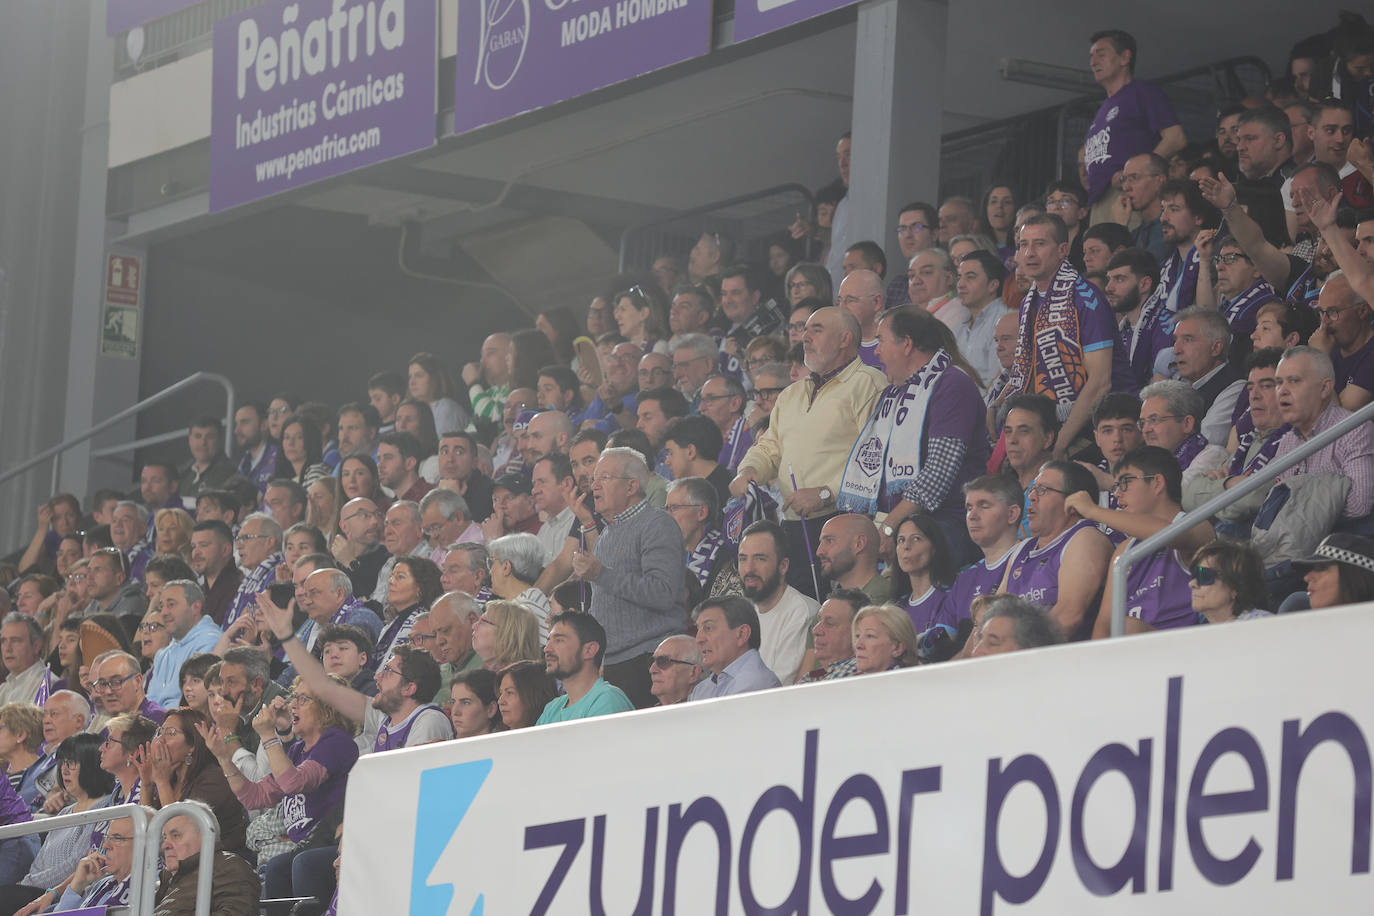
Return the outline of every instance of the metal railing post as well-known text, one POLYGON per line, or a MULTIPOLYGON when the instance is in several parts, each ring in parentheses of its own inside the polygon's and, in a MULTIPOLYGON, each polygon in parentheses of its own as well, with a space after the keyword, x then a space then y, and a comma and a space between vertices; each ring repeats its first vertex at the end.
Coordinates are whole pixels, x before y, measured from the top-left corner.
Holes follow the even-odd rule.
POLYGON ((1275 459, 1234 487, 1224 491, 1152 536, 1136 544, 1117 558, 1112 567, 1112 605, 1111 636, 1116 637, 1124 635, 1126 614, 1126 581, 1129 570, 1138 561, 1173 542, 1177 537, 1197 524, 1212 517, 1219 511, 1261 488, 1271 485, 1280 474, 1365 423, 1374 420, 1374 403, 1371 403, 1305 442, 1292 452, 1275 459))
MULTIPOLYGON (((166 806, 157 812, 148 825, 148 833, 154 838, 159 837, 162 825, 174 817, 185 815, 196 821, 201 833, 201 849, 197 869, 197 887, 195 907, 195 916, 209 916, 211 903, 214 856, 219 834, 219 825, 203 807, 182 802, 178 802, 166 806)), ((154 853, 161 845, 150 845, 145 850, 144 861, 136 863, 142 870, 144 892, 137 908, 132 909, 135 916, 149 916, 153 913, 154 895, 150 889, 156 886, 158 858, 154 853)))
POLYGON ((0 841, 36 833, 45 833, 52 830, 111 821, 129 816, 133 824, 133 836, 131 853, 130 896, 131 911, 138 914, 137 902, 145 893, 151 904, 152 892, 143 879, 142 865, 146 854, 149 820, 146 808, 137 804, 125 804, 112 807, 92 809, 87 811, 29 821, 0 827, 0 841))

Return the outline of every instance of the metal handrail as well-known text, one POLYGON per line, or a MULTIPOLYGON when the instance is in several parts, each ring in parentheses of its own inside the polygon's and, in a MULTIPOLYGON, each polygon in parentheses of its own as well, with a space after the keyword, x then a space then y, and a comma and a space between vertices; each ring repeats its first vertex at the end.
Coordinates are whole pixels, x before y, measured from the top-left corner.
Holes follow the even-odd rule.
MULTIPOLYGON (((224 446, 226 456, 230 456, 235 405, 235 390, 232 382, 225 376, 213 372, 198 371, 94 425, 81 434, 68 439, 32 457, 19 465, 0 473, 0 485, 49 459, 53 459, 53 468, 51 493, 57 493, 62 453, 128 418, 136 415, 146 408, 162 401, 200 382, 212 382, 224 388, 226 393, 226 414, 224 446)), ((140 441, 114 449, 120 451, 137 446, 140 441)), ((102 449, 101 453, 108 454, 109 449, 102 449)))
MULTIPOLYGON (((214 855, 218 843, 219 825, 210 812, 202 805, 177 802, 163 807, 152 819, 148 826, 149 831, 155 836, 165 822, 176 816, 185 815, 198 823, 201 835, 201 848, 197 871, 197 887, 195 907, 195 916, 209 916, 211 903, 214 855)), ((157 856, 146 854, 141 864, 142 871, 141 894, 137 900, 131 900, 131 907, 136 916, 151 916, 154 908, 154 892, 157 876, 157 856)))
MULTIPOLYGON (((110 821, 128 816, 133 824, 133 837, 131 878, 130 891, 132 904, 143 891, 139 867, 148 850, 147 840, 149 825, 147 809, 138 804, 124 804, 116 806, 91 809, 83 812, 60 815, 0 827, 0 841, 36 833, 45 833, 52 830, 110 821)), ((131 906, 132 912, 142 914, 136 906, 131 906)), ((208 916, 208 909, 206 915, 198 912, 197 916, 208 916)), ((152 895, 148 894, 150 904, 152 895)))
POLYGON ((1364 423, 1374 420, 1374 401, 1305 442, 1292 452, 1275 459, 1234 487, 1223 492, 1122 553, 1114 562, 1112 570, 1112 605, 1111 636, 1116 637, 1124 635, 1126 614, 1126 580, 1129 570, 1135 563, 1171 543, 1187 530, 1212 517, 1219 511, 1273 482, 1282 473, 1364 423))

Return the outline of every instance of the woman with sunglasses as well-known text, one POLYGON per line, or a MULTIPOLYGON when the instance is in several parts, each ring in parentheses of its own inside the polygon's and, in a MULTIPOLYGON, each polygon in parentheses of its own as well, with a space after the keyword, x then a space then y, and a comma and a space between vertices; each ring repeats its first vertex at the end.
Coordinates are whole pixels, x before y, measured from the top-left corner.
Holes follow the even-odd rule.
POLYGON ((204 802, 214 810, 221 828, 221 847, 228 851, 237 852, 245 849, 247 818, 244 808, 234 794, 222 770, 217 766, 200 729, 209 728, 210 720, 206 715, 190 707, 179 707, 169 711, 152 741, 136 752, 135 759, 140 771, 143 803, 159 809, 174 802, 193 799, 204 802))
MULTIPOLYGON (((40 897, 45 890, 62 882, 77 869, 82 857, 91 850, 91 825, 55 828, 48 832, 27 873, 17 884, 0 888, 0 914, 9 914, 40 897)), ((67 738, 58 745, 56 756, 58 763, 57 785, 72 801, 56 813, 60 815, 79 813, 107 806, 116 779, 100 767, 100 737, 82 733, 67 738)))
POLYGON ((1205 622, 1213 624, 1273 616, 1268 609, 1269 599, 1264 583, 1264 570, 1262 558, 1250 544, 1227 540, 1218 540, 1199 548, 1191 559, 1189 584, 1193 608, 1205 622))
MULTIPOLYGON (((319 701, 301 677, 295 680, 289 700, 278 696, 262 706, 251 724, 261 739, 261 751, 266 754, 271 772, 261 780, 249 781, 232 761, 233 749, 219 729, 197 722, 196 730, 218 762, 239 801, 249 809, 271 808, 286 798, 286 835, 297 848, 309 838, 316 827, 329 819, 343 803, 347 777, 359 754, 351 723, 341 712, 319 701), (279 717, 288 715, 295 741, 287 748, 278 736, 279 717)), ((291 862, 299 850, 294 849, 261 864, 266 866, 266 897, 291 896, 291 862)), ((325 675, 342 686, 348 686, 340 676, 325 675)))

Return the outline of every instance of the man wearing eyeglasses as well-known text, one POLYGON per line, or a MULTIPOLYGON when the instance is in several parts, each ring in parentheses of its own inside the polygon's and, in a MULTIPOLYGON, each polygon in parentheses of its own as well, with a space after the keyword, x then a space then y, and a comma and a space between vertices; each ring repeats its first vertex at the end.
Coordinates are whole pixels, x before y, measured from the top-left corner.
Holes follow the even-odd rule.
POLYGON ((886 301, 881 278, 875 271, 864 269, 858 269, 848 273, 841 284, 836 297, 836 304, 854 317, 860 326, 859 358, 866 364, 881 371, 883 367, 877 356, 878 315, 884 310, 886 301))
POLYGON ((1139 424, 1145 444, 1164 448, 1173 454, 1182 470, 1182 478, 1185 485, 1194 478, 1225 467, 1230 462, 1230 455, 1223 445, 1213 444, 1202 434, 1203 402, 1201 396, 1184 381, 1166 380, 1146 386, 1141 392, 1142 401, 1139 424))
MULTIPOLYGON (((933 206, 924 202, 913 202, 904 206, 898 215, 897 236, 903 264, 908 264, 921 251, 934 247, 937 243, 937 212, 933 206)), ((908 279, 905 271, 895 270, 885 289, 884 296, 887 306, 893 308, 905 305, 911 301, 908 288, 908 279)))
POLYGON ((702 387, 699 399, 699 414, 715 424, 722 438, 722 445, 716 454, 717 463, 730 471, 734 471, 755 440, 744 419, 744 410, 747 398, 743 385, 736 379, 726 375, 717 374, 709 378, 702 387))
POLYGON ((383 514, 371 499, 359 497, 348 501, 341 510, 339 527, 342 537, 336 537, 332 546, 333 556, 347 572, 352 581, 354 594, 371 595, 377 584, 379 572, 390 556, 385 547, 380 543, 383 529, 383 514))
POLYGON ((660 643, 650 660, 651 693, 658 699, 658 706, 674 705, 684 701, 701 678, 703 670, 700 651, 691 637, 681 634, 666 638, 660 643))
POLYGON ((227 630, 237 619, 255 603, 257 594, 264 591, 275 582, 275 569, 282 561, 282 529, 272 517, 263 513, 254 513, 246 518, 235 540, 235 544, 243 577, 222 622, 223 629, 227 630))
MULTIPOLYGON (((1211 258, 1216 272, 1216 283, 1212 284, 1209 270, 1199 271, 1197 291, 1197 305, 1216 306, 1226 318, 1234 336, 1249 338, 1256 330, 1258 311, 1265 305, 1278 299, 1272 288, 1234 238, 1228 237, 1216 248, 1217 254, 1211 258)), ((1205 231, 1199 234, 1198 249, 1204 260, 1211 249, 1212 233, 1205 231)))
POLYGON ((1331 358, 1335 372, 1334 387, 1340 406, 1353 412, 1374 399, 1374 328, 1371 324, 1371 306, 1354 291, 1348 277, 1341 271, 1328 278, 1321 291, 1318 308, 1322 324, 1312 338, 1310 344, 1326 351, 1331 358))
POLYGON ((190 580, 178 579, 167 583, 162 590, 160 601, 161 613, 171 641, 155 655, 147 687, 149 699, 166 709, 177 706, 181 695, 179 675, 182 664, 194 655, 211 651, 223 633, 210 616, 203 613, 204 593, 198 584, 190 580))
MULTIPOLYGON (((1084 492, 1075 492, 1064 498, 1066 507, 1086 519, 1129 535, 1127 540, 1116 548, 1112 562, 1138 542, 1157 533, 1181 517, 1182 471, 1176 458, 1166 449, 1146 444, 1126 454, 1113 468, 1116 478, 1113 489, 1119 509, 1102 508, 1084 492)), ((1192 607, 1188 561, 1199 548, 1215 539, 1213 526, 1205 520, 1184 532, 1170 545, 1133 564, 1127 576, 1127 634, 1195 625, 1199 617, 1192 607)), ((1095 640, 1111 636, 1112 582, 1107 581, 1092 634, 1095 640)))
POLYGON ((1091 633, 1090 610, 1097 608, 1113 548, 1109 539, 1090 521, 1069 507, 1067 500, 1071 494, 1081 492, 1095 505, 1099 491, 1092 473, 1075 462, 1051 461, 1040 470, 1029 490, 1029 528, 1031 537, 1020 545, 1009 562, 1001 590, 1043 607, 1069 639, 1084 639, 1091 633))
MULTIPOLYGON (((670 346, 674 387, 687 399, 690 409, 697 409, 700 391, 706 380, 716 371, 718 362, 718 344, 709 334, 699 332, 680 335, 674 338, 670 346)), ((654 389, 641 386, 643 392, 654 389)))
POLYGON ((113 650, 99 655, 91 666, 92 696, 99 699, 108 715, 113 717, 128 713, 141 716, 160 725, 166 713, 165 708, 149 699, 144 690, 141 667, 133 656, 118 650, 113 650))

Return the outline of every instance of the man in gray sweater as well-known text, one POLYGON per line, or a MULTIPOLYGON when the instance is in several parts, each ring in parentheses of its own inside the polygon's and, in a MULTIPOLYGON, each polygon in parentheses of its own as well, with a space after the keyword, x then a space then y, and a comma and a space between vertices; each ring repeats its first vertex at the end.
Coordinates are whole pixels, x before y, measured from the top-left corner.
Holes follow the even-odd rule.
POLYGON ((666 511, 650 505, 644 494, 651 473, 641 455, 630 448, 609 448, 599 458, 592 477, 592 491, 597 511, 607 524, 591 551, 577 551, 573 557, 573 577, 593 583, 590 612, 606 629, 607 641, 603 678, 623 690, 638 709, 655 705, 648 664, 659 641, 686 630, 684 547, 680 528, 666 511))

